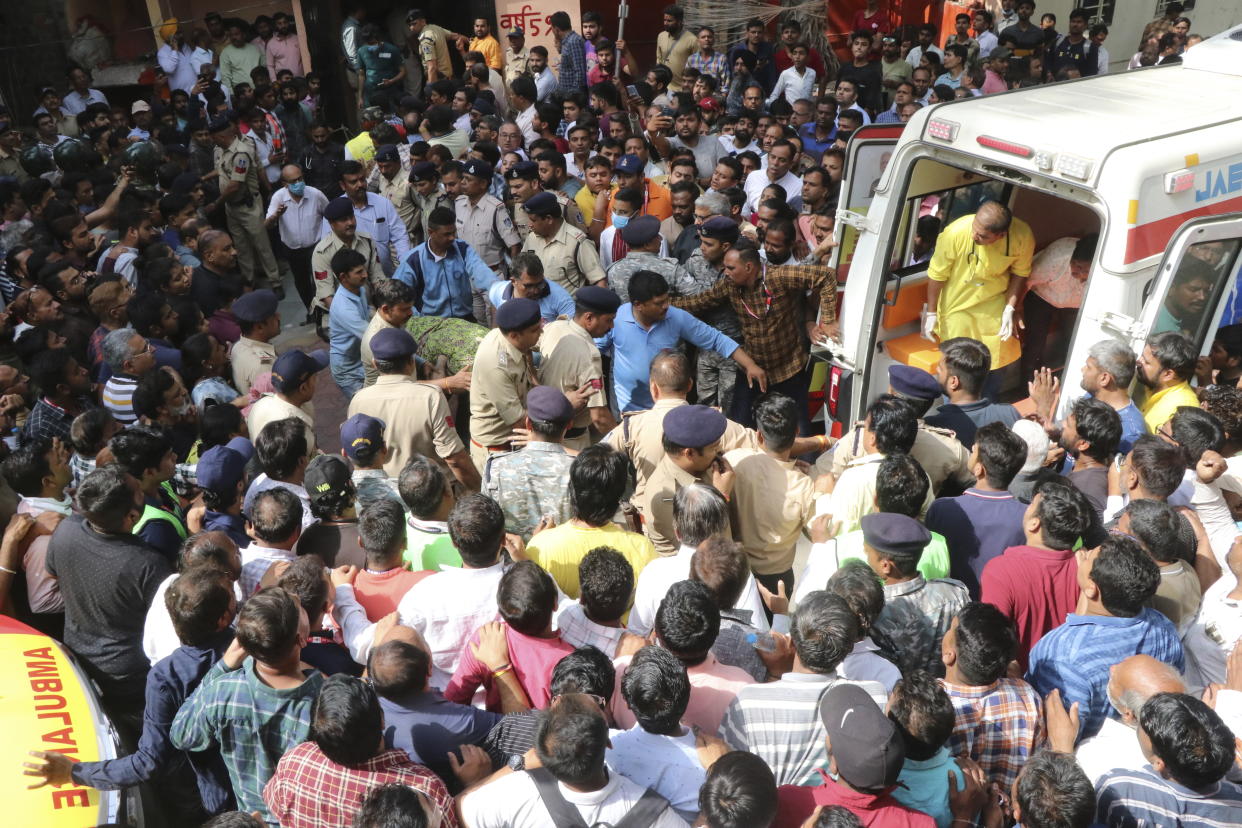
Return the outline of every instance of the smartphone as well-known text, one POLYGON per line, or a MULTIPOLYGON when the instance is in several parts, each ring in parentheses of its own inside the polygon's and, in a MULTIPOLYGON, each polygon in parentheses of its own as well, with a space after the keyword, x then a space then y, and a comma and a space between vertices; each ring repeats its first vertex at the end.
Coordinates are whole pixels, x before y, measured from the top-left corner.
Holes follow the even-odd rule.
POLYGON ((635 85, 631 84, 625 87, 625 90, 628 96, 633 97, 639 97, 638 91, 635 85))
POLYGON ((675 114, 674 110, 670 107, 665 106, 661 108, 661 116, 668 118, 673 118, 675 114))

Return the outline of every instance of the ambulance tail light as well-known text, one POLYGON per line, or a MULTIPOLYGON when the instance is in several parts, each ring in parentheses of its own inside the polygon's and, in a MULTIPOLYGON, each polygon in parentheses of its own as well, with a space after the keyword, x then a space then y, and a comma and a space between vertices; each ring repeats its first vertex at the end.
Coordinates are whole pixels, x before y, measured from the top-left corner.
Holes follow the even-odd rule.
POLYGON ((1174 194, 1186 191, 1192 189, 1194 185, 1194 172, 1188 169, 1184 169, 1170 173, 1166 173, 1164 177, 1164 190, 1166 194, 1174 194))
POLYGON ((1031 158, 1035 151, 1030 147, 1001 139, 982 135, 976 138, 977 143, 981 146, 985 147, 1024 158, 1031 158))
POLYGON ((1056 170, 1067 177, 1085 181, 1090 175, 1092 164, 1090 160, 1070 155, 1062 154, 1057 156, 1056 165, 1056 170))
POLYGON ((930 137, 949 142, 956 140, 960 126, 958 123, 938 118, 932 118, 927 125, 927 133, 930 137))

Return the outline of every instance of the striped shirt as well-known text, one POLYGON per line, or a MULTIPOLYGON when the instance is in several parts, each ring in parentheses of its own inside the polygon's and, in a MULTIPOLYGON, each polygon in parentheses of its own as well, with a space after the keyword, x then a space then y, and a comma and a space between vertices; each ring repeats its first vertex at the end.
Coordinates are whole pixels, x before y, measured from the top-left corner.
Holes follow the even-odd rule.
POLYGON ((574 647, 593 646, 601 651, 611 659, 615 655, 620 638, 627 630, 623 627, 607 627, 594 622, 587 617, 584 609, 578 601, 570 601, 565 603, 556 616, 556 626, 563 640, 574 647))
POLYGON ((239 670, 228 670, 223 661, 216 663, 181 707, 172 724, 171 739, 174 746, 184 751, 201 751, 217 746, 226 765, 239 810, 249 812, 258 811, 269 824, 276 824, 262 796, 264 787, 274 774, 279 761, 287 750, 308 739, 312 706, 323 683, 323 675, 314 669, 306 671, 304 683, 294 688, 279 690, 268 686, 256 676, 254 658, 247 657, 239 670))
POLYGON ((1167 618, 1151 608, 1146 608, 1132 618, 1067 614, 1066 623, 1044 635, 1031 651, 1027 679, 1042 697, 1059 687, 1065 705, 1079 703, 1080 739, 1095 735, 1106 717, 1114 713, 1107 692, 1110 667, 1135 654, 1144 654, 1177 668, 1180 673, 1184 668, 1183 648, 1174 626, 1167 618))
POLYGON ((870 681, 847 681, 834 674, 827 675, 790 672, 776 682, 748 685, 742 688, 728 709, 721 727, 721 736, 733 749, 750 751, 764 760, 775 774, 777 785, 816 785, 820 780, 819 769, 828 765, 824 727, 818 711, 819 702, 829 688, 837 684, 854 684, 863 688, 882 710, 886 706, 887 694, 882 684, 870 681))
POLYGON ((134 390, 138 382, 137 378, 123 375, 113 375, 106 382, 102 396, 102 400, 105 406, 122 427, 128 426, 136 422, 137 416, 133 409, 132 399, 134 390))
POLYGON ((960 685, 940 680, 955 709, 954 729, 949 741, 950 752, 955 756, 965 754, 980 764, 990 780, 999 783, 1003 790, 1009 791, 1020 770, 1042 739, 1042 699, 1027 682, 1017 679, 1003 677, 994 683, 983 686, 960 685))
POLYGON ((1177 826, 1181 828, 1223 828, 1242 824, 1242 787, 1223 780, 1201 791, 1189 789, 1171 780, 1161 778, 1147 765, 1140 770, 1117 770, 1104 775, 1097 787, 1097 822, 1110 826, 1141 828, 1148 826, 1177 826))

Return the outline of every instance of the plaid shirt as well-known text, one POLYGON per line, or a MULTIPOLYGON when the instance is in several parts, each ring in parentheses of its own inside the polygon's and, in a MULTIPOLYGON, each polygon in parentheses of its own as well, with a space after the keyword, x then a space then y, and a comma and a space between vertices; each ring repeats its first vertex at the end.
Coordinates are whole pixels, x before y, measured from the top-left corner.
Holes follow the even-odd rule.
POLYGON ((412 762, 403 750, 386 750, 357 766, 340 765, 325 756, 317 744, 307 741, 292 748, 281 758, 274 775, 266 785, 263 794, 273 816, 286 828, 333 828, 351 824, 362 801, 372 790, 387 784, 400 784, 423 794, 439 813, 439 823, 442 828, 457 828, 458 822, 451 798, 443 782, 426 767, 412 762))
POLYGON ((560 56, 558 90, 563 93, 582 92, 587 88, 587 69, 586 64, 585 41, 579 33, 571 31, 563 37, 559 48, 560 56))
POLYGON ((695 51, 686 61, 685 68, 699 69, 700 73, 713 76, 719 83, 715 94, 719 97, 725 97, 728 93, 731 74, 728 60, 725 54, 714 50, 710 57, 704 57, 701 51, 695 51))
POLYGON ((606 627, 592 621, 585 615, 585 611, 579 601, 572 601, 565 604, 556 617, 556 625, 563 641, 575 647, 594 646, 610 658, 615 656, 618 643, 626 631, 624 627, 606 627))
POLYGON ((174 746, 184 751, 202 751, 217 746, 226 765, 239 809, 246 812, 259 811, 267 823, 276 824, 263 798, 263 788, 276 771, 277 764, 287 750, 308 739, 312 706, 323 684, 323 674, 311 669, 302 685, 288 690, 277 690, 266 685, 254 675, 254 658, 247 657, 239 670, 228 670, 223 661, 216 663, 181 707, 172 724, 171 739, 174 746))
POLYGON ((837 284, 834 270, 817 266, 783 265, 768 267, 752 287, 740 287, 729 278, 722 278, 713 287, 697 295, 675 299, 673 305, 696 315, 725 303, 732 305, 741 324, 745 351, 768 373, 768 383, 782 382, 801 371, 808 359, 801 308, 804 296, 809 293, 819 296, 821 323, 835 322, 837 284))
MULTIPOLYGON (((24 445, 34 442, 43 442, 49 444, 55 438, 59 438, 68 444, 71 425, 74 417, 65 410, 44 398, 40 398, 33 407, 19 436, 19 442, 24 445)), ((95 405, 85 397, 78 402, 84 412, 95 405)))
POLYGON ((72 455, 69 463, 72 474, 72 481, 71 485, 75 488, 79 486, 82 480, 91 472, 95 470, 96 466, 94 457, 86 457, 80 454, 75 451, 72 455))
POLYGON ((1022 680, 1002 677, 996 683, 977 687, 950 683, 942 679, 940 683, 949 695, 955 710, 955 727, 949 742, 950 752, 955 755, 967 754, 981 765, 989 779, 1000 784, 1003 790, 1009 790, 1022 767, 1042 740, 1042 703, 1040 697, 1029 684, 1022 680))

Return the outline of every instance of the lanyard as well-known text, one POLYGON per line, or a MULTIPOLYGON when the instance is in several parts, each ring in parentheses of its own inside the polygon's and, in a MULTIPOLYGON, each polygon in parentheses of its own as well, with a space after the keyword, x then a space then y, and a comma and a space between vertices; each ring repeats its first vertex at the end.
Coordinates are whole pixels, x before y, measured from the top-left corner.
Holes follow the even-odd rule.
MULTIPOLYGON (((769 312, 773 299, 773 295, 766 285, 766 280, 761 280, 759 286, 764 296, 765 301, 764 308, 764 317, 769 312)), ((755 319, 762 318, 752 310, 748 303, 742 298, 741 300, 743 307, 750 316, 755 319)))

